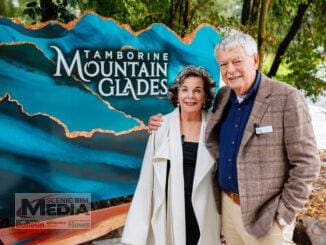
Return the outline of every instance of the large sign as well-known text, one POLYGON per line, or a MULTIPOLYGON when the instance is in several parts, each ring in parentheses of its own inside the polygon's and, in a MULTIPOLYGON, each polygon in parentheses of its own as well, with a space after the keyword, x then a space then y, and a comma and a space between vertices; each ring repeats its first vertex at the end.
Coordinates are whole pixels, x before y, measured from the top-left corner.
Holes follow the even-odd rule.
POLYGON ((201 25, 193 34, 182 39, 162 24, 155 24, 137 34, 109 19, 104 19, 94 14, 86 14, 80 19, 68 25, 52 22, 39 26, 25 26, 10 19, 0 18, 0 202, 0 218, 15 217, 15 193, 90 193, 92 201, 104 200, 133 194, 136 185, 148 135, 144 129, 150 115, 169 112, 173 109, 168 98, 168 88, 179 71, 185 66, 190 64, 206 68, 216 82, 219 83, 219 68, 214 56, 214 47, 221 37, 212 26, 201 25))

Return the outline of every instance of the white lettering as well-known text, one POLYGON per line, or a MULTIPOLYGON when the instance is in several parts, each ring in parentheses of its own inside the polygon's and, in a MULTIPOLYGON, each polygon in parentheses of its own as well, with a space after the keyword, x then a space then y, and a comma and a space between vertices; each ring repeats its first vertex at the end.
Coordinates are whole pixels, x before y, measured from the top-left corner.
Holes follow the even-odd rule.
POLYGON ((99 92, 102 96, 106 96, 104 97, 110 96, 114 94, 114 87, 111 86, 109 87, 110 89, 108 93, 104 92, 103 87, 104 83, 107 82, 111 85, 113 85, 113 80, 109 78, 105 78, 101 80, 100 81, 98 85, 98 88, 99 92))
POLYGON ((90 61, 86 63, 85 63, 84 67, 84 71, 87 76, 90 77, 96 77, 99 73, 100 67, 99 69, 99 64, 95 61, 90 61), (92 73, 88 70, 92 67, 90 66, 93 66, 95 70, 94 71, 93 73, 92 73))
POLYGON ((61 77, 62 76, 61 71, 61 65, 62 65, 68 77, 69 76, 70 77, 74 68, 75 65, 77 65, 77 69, 79 77, 85 82, 90 82, 90 80, 86 79, 83 74, 82 66, 80 56, 79 50, 76 50, 72 61, 70 65, 70 68, 68 65, 63 54, 59 48, 55 46, 49 46, 52 48, 57 52, 56 72, 56 73, 53 75, 61 77))

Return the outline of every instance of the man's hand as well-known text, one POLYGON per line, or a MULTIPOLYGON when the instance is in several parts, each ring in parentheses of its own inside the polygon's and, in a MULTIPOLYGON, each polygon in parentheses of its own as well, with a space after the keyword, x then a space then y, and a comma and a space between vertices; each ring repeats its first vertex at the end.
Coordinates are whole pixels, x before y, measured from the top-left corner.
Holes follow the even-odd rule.
POLYGON ((152 116, 151 116, 149 120, 147 130, 148 128, 148 133, 150 134, 153 132, 151 131, 156 131, 161 125, 162 120, 163 122, 162 115, 163 114, 157 114, 152 116))

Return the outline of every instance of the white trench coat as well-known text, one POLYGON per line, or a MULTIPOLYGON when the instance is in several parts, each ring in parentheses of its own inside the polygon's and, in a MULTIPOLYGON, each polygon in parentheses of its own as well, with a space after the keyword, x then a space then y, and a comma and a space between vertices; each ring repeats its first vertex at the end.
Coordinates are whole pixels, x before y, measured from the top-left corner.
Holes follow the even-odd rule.
MULTIPOLYGON (((180 131, 179 109, 177 108, 171 113, 164 116, 162 125, 158 130, 149 137, 141 171, 138 183, 128 215, 121 242, 134 245, 186 245, 184 189, 182 145, 180 131), (167 159, 171 162, 170 168, 168 192, 168 202, 166 202, 166 185, 167 159)), ((193 186, 192 196, 191 200, 193 205, 195 215, 199 226, 200 234, 198 245, 215 245, 220 244, 220 216, 217 211, 213 191, 213 171, 216 163, 207 150, 205 144, 205 132, 208 115, 206 112, 202 112, 202 123, 201 127, 193 186)))

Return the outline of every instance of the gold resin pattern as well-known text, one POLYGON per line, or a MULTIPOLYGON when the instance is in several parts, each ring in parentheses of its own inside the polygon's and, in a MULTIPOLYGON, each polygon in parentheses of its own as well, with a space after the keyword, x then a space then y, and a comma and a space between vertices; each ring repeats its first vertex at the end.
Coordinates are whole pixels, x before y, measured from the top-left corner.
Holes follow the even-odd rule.
MULTIPOLYGON (((146 28, 139 31, 134 31, 129 24, 121 24, 117 21, 114 19, 107 17, 106 17, 99 15, 93 11, 87 10, 79 17, 72 21, 68 23, 63 23, 59 21, 55 20, 51 20, 46 22, 38 23, 32 25, 30 24, 25 24, 19 20, 15 18, 7 18, 10 19, 15 23, 24 27, 31 30, 39 30, 52 23, 55 23, 63 27, 67 30, 69 31, 73 29, 84 16, 88 14, 92 14, 97 16, 104 20, 110 20, 114 22, 121 27, 125 29, 135 36, 137 36, 142 33, 152 28, 152 24, 146 28)), ((167 26, 165 24, 159 23, 165 26, 172 33, 183 43, 186 44, 190 44, 193 40, 197 32, 202 28, 206 26, 208 26, 214 29, 218 32, 220 32, 217 28, 209 24, 205 23, 200 24, 192 33, 188 34, 184 37, 180 37, 176 32, 172 30, 167 26)))
POLYGON ((6 93, 3 97, 0 97, 0 102, 2 102, 6 100, 10 102, 15 103, 19 108, 21 113, 26 115, 30 117, 42 116, 46 117, 50 119, 62 127, 63 127, 65 134, 67 138, 74 138, 79 137, 92 138, 95 133, 99 133, 110 134, 117 136, 124 135, 139 131, 146 129, 146 127, 141 121, 141 125, 131 128, 131 129, 119 132, 116 132, 112 130, 106 130, 99 128, 93 129, 90 131, 69 131, 68 127, 62 122, 58 119, 48 114, 39 112, 31 114, 26 112, 24 109, 22 104, 20 104, 18 100, 13 99, 10 93, 6 93))

